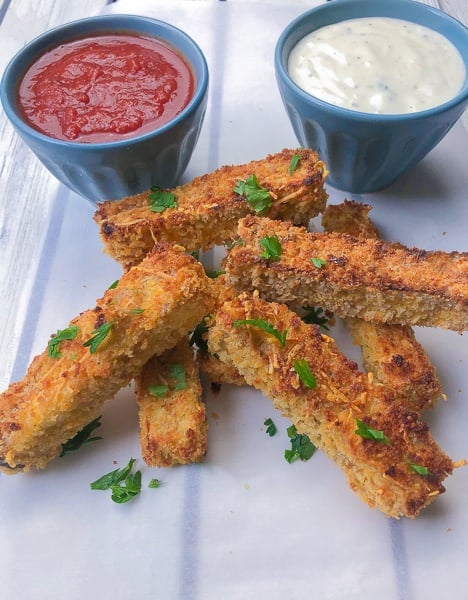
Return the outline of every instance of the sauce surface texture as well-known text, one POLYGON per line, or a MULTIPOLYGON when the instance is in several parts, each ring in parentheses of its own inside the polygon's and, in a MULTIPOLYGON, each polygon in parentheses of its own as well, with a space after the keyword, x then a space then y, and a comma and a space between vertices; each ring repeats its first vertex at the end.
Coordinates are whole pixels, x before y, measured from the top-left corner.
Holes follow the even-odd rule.
POLYGON ((312 95, 340 107, 363 112, 381 114, 401 114, 422 111, 441 104, 451 99, 461 90, 465 77, 465 66, 461 55, 452 43, 438 32, 411 22, 387 17, 368 17, 348 20, 321 28, 302 38, 293 49, 289 57, 288 68, 290 75, 297 85, 312 95))
POLYGON ((45 54, 28 69, 19 87, 18 100, 25 119, 32 127, 50 137, 69 141, 99 143, 134 137, 155 129, 170 121, 187 105, 193 94, 194 86, 193 75, 189 66, 176 51, 155 38, 123 34, 91 36, 64 44, 45 54))

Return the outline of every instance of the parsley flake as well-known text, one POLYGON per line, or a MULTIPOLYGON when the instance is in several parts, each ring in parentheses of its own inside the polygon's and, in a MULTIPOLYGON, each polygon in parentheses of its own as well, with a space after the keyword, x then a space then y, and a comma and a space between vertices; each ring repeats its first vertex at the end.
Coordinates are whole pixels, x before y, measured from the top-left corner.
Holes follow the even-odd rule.
POLYGON ((84 444, 100 440, 103 438, 100 436, 95 436, 91 437, 92 432, 101 426, 101 421, 102 416, 100 416, 92 421, 81 430, 72 438, 62 444, 62 450, 59 456, 62 457, 71 452, 78 450, 84 444))
POLYGON ((150 386, 149 385, 148 390, 150 394, 160 398, 162 398, 166 395, 169 390, 169 386, 167 385, 158 385, 156 386, 150 386))
POLYGON ((289 464, 298 459, 302 461, 307 461, 312 457, 316 450, 316 446, 311 441, 309 437, 305 434, 299 434, 295 426, 291 425, 287 430, 288 437, 290 438, 291 448, 284 451, 284 457, 289 464))
POLYGON ((272 198, 270 192, 259 184, 258 180, 255 174, 251 174, 253 175, 245 180, 241 180, 237 182, 233 190, 233 191, 246 198, 247 201, 257 214, 263 214, 272 206, 272 198))
POLYGON ((383 431, 374 429, 370 427, 362 421, 356 418, 357 430, 356 428, 355 433, 366 439, 377 441, 387 444, 391 444, 390 440, 386 437, 383 431))
POLYGON ((322 328, 328 331, 330 329, 327 325, 328 319, 325 315, 321 307, 311 307, 307 305, 302 307, 305 312, 305 314, 301 317, 302 321, 308 324, 317 324, 322 328))
POLYGON ((302 156, 299 154, 294 154, 291 159, 289 167, 289 174, 292 175, 296 169, 300 160, 301 160, 302 156))
POLYGON ((114 323, 110 322, 108 323, 104 323, 99 327, 93 331, 91 337, 87 341, 83 343, 83 346, 90 348, 90 353, 93 354, 97 351, 98 347, 106 338, 109 334, 114 323))
POLYGON ((215 279, 221 275, 225 274, 225 271, 221 270, 205 270, 207 277, 211 279, 215 279))
POLYGON ((168 366, 171 379, 175 382, 170 386, 166 384, 162 385, 150 386, 149 385, 148 390, 150 394, 160 398, 163 398, 170 390, 175 391, 182 390, 186 388, 186 380, 185 369, 183 365, 179 364, 172 364, 168 366))
POLYGON ((293 366, 300 379, 305 386, 310 389, 314 389, 316 386, 316 378, 314 374, 310 370, 308 362, 304 359, 300 359, 298 360, 294 360, 293 366))
POLYGON ((126 478, 124 482, 111 486, 111 499, 115 502, 120 504, 125 503, 131 500, 141 492, 141 479, 142 477, 140 469, 134 473, 130 473, 126 478))
POLYGON ((270 418, 269 418, 264 421, 264 425, 266 426, 266 432, 270 437, 274 436, 277 432, 277 428, 272 419, 270 418))
POLYGON ((137 459, 131 458, 128 464, 123 469, 117 469, 103 476, 90 484, 91 490, 112 490, 111 499, 117 503, 124 503, 129 501, 141 492, 141 471, 131 472, 137 459))
POLYGON ((136 460, 137 459, 131 458, 129 462, 126 466, 121 469, 116 469, 104 475, 95 481, 90 484, 91 489, 96 490, 106 490, 126 479, 126 478, 131 471, 136 460))
POLYGON ((312 263, 315 267, 320 269, 321 268, 327 264, 327 261, 323 259, 316 257, 312 257, 311 260, 312 263))
POLYGON ((68 340, 74 340, 78 332, 78 328, 76 325, 72 325, 67 328, 62 330, 58 330, 56 334, 49 340, 48 345, 48 356, 52 358, 60 358, 62 355, 59 349, 61 342, 68 340))
POLYGON ((169 208, 177 208, 176 196, 173 193, 162 190, 159 186, 151 186, 151 192, 148 197, 151 211, 159 213, 165 212, 164 211, 169 208))
POLYGON ((259 240, 259 244, 263 249, 261 254, 261 258, 269 259, 273 261, 278 261, 282 253, 282 247, 279 239, 275 233, 273 236, 267 236, 259 240))
POLYGON ((179 364, 171 364, 169 368, 170 375, 173 380, 175 380, 175 384, 172 387, 173 390, 176 391, 182 390, 186 388, 186 380, 185 369, 183 365, 179 364))
POLYGON ((114 289, 116 288, 119 283, 119 279, 115 280, 108 288, 109 290, 114 289))
POLYGON ((152 478, 154 479, 151 479, 148 485, 148 489, 149 488, 155 489, 161 487, 163 484, 164 483, 160 480, 156 478, 152 478))
POLYGON ((430 473, 427 467, 418 465, 413 463, 410 463, 410 465, 411 469, 419 475, 423 476, 427 476, 431 474, 430 473))
POLYGON ((233 324, 236 327, 247 325, 250 325, 259 328, 268 333, 274 336, 280 343, 283 348, 286 342, 287 330, 281 332, 275 328, 272 324, 262 319, 245 319, 243 320, 235 320, 233 324))
POLYGON ((208 345, 206 340, 204 336, 208 331, 208 327, 206 323, 207 315, 194 329, 190 337, 190 342, 189 342, 191 346, 196 345, 202 352, 208 352, 208 345))

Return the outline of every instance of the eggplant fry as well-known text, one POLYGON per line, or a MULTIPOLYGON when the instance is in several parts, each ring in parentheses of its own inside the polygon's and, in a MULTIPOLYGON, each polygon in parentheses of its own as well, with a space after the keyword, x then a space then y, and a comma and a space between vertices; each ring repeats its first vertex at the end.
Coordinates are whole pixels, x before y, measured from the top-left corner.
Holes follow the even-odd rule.
MULTIPOLYGON (((364 368, 375 376, 378 381, 390 387, 401 400, 407 403, 408 407, 418 412, 433 406, 442 395, 442 388, 435 369, 423 347, 416 339, 412 328, 406 325, 392 325, 372 323, 356 318, 346 318, 345 322, 351 333, 355 344, 361 347, 363 364, 364 368)), ((322 224, 326 231, 345 233, 356 236, 379 239, 379 231, 368 216, 372 206, 360 203, 346 200, 340 204, 327 206, 322 216, 322 224)))
POLYGON ((139 408, 140 440, 143 459, 148 466, 165 467, 202 461, 207 451, 207 422, 205 405, 202 400, 202 389, 200 381, 198 364, 186 337, 172 349, 150 359, 135 380, 136 395, 139 408))
POLYGON ((229 284, 240 290, 251 291, 258 289, 264 299, 300 306, 307 304, 326 307, 340 317, 358 317, 367 321, 397 324, 429 326, 462 331, 468 329, 468 253, 431 251, 405 247, 401 244, 350 236, 342 233, 312 233, 301 227, 294 227, 287 223, 249 215, 240 221, 238 231, 239 243, 233 245, 224 262, 229 284), (275 236, 281 247, 281 254, 277 261, 262 257, 261 239, 275 236))
POLYGON ((328 196, 324 190, 324 182, 328 171, 315 152, 307 149, 293 150, 285 149, 279 153, 239 166, 224 166, 209 174, 197 177, 188 183, 169 190, 159 190, 165 194, 171 194, 168 208, 164 208, 164 204, 151 210, 152 198, 157 198, 158 190, 152 190, 117 201, 107 201, 100 204, 94 218, 99 227, 106 252, 126 268, 139 262, 157 241, 163 240, 175 242, 185 247, 187 251, 204 250, 227 243, 236 235, 238 219, 256 211, 242 194, 234 192, 234 188, 239 181, 244 181, 255 175, 259 186, 265 188, 270 194, 271 207, 265 212, 271 219, 287 219, 296 224, 307 225, 310 219, 323 211, 328 196), (297 155, 301 157, 294 170, 290 173, 291 160, 297 155))
POLYGON ((274 406, 293 422, 299 433, 307 434, 312 442, 338 464, 345 473, 352 489, 369 505, 392 517, 414 517, 444 491, 442 482, 455 465, 440 449, 431 437, 426 424, 419 420, 419 416, 399 402, 385 386, 374 382, 358 369, 357 365, 343 356, 332 339, 322 334, 317 326, 306 324, 283 304, 266 302, 255 295, 245 294, 219 308, 208 331, 209 350, 230 366, 234 367, 244 376, 247 383, 260 390, 273 401, 274 406), (284 345, 271 332, 271 327, 285 336, 284 345), (305 365, 315 383, 301 375, 305 365), (369 434, 370 439, 356 432, 360 428, 369 434), (268 327, 256 326, 261 321, 268 327))
POLYGON ((212 310, 213 300, 211 280, 207 278, 200 263, 172 245, 165 243, 155 247, 141 263, 123 275, 115 289, 109 289, 93 308, 76 317, 66 329, 52 337, 46 350, 34 358, 24 378, 12 384, 0 396, 0 461, 6 472, 27 471, 32 468, 43 468, 60 453, 62 445, 90 422, 99 416, 103 403, 114 396, 118 390, 128 384, 153 354, 159 354, 172 347, 194 327, 204 315, 212 310))

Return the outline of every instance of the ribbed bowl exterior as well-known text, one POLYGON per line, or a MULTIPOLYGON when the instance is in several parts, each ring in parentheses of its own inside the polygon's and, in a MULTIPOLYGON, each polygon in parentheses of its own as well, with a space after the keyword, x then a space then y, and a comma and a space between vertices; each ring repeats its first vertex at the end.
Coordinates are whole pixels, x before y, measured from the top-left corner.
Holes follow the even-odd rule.
POLYGON ((385 188, 425 157, 447 133, 463 113, 468 102, 468 29, 460 23, 442 12, 412 0, 336 0, 308 11, 291 23, 282 33, 277 43, 275 53, 275 72, 280 93, 287 113, 296 136, 301 145, 316 150, 327 165, 329 171, 328 182, 336 188, 355 193, 370 193, 385 188), (409 20, 434 29, 454 43, 464 59, 467 73, 463 87, 455 98, 437 107, 422 112, 399 115, 375 115, 339 108, 312 96, 298 87, 290 78, 287 69, 288 57, 295 44, 306 34, 326 25, 348 19, 368 16, 385 16, 409 20))

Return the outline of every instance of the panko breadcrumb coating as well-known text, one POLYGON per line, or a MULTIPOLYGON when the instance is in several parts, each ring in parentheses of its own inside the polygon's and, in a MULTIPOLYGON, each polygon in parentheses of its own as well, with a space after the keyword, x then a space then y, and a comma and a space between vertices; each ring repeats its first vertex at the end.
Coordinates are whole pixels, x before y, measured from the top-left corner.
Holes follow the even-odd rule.
POLYGON ((358 317, 368 321, 398 324, 430 326, 461 331, 468 329, 468 253, 432 251, 406 247, 400 244, 336 233, 314 233, 287 223, 249 215, 240 221, 238 230, 239 242, 233 245, 224 263, 229 283, 240 290, 250 291, 258 289, 264 299, 299 305, 319 305, 333 311, 338 317, 358 317), (261 239, 276 236, 282 250, 278 261, 262 257, 261 239))
MULTIPOLYGON (((344 321, 351 332, 354 342, 361 347, 364 368, 375 376, 378 381, 386 385, 412 409, 419 412, 426 408, 433 406, 442 395, 442 389, 434 367, 424 349, 416 339, 412 328, 406 325, 392 325, 372 323, 356 318, 348 318, 344 321)), ((326 231, 333 231, 375 239, 379 238, 379 232, 368 216, 372 206, 347 200, 340 204, 327 206, 322 216, 322 224, 326 231)))
POLYGON ((273 401, 274 406, 293 422, 299 433, 307 434, 312 442, 338 464, 345 473, 352 489, 369 505, 392 517, 414 517, 444 491, 442 482, 455 465, 440 449, 431 437, 426 424, 419 420, 418 415, 399 402, 385 386, 371 381, 356 365, 341 354, 332 339, 322 334, 317 326, 306 324, 284 304, 268 303, 255 296, 245 294, 218 309, 208 333, 209 350, 217 354, 222 361, 236 368, 244 377, 247 383, 260 390, 273 401), (261 319, 286 336, 284 347, 275 336, 257 326, 238 324, 247 319, 261 319), (304 361, 317 382, 314 388, 306 387, 295 366, 304 361), (358 420, 374 431, 382 432, 386 441, 368 439, 357 434, 358 420))
POLYGON ((235 236, 238 220, 250 213, 254 213, 254 209, 243 196, 233 191, 236 184, 255 175, 260 186, 269 191, 272 203, 266 214, 273 219, 285 219, 297 224, 305 225, 324 209, 328 197, 324 189, 324 183, 327 173, 326 167, 315 152, 308 149, 293 150, 285 149, 278 153, 240 166, 224 166, 211 173, 197 177, 188 183, 169 190, 162 190, 174 195, 174 205, 160 212, 152 212, 150 204, 151 190, 117 201, 108 201, 100 204, 94 218, 99 227, 106 252, 126 268, 139 262, 157 241, 163 240, 175 242, 185 247, 187 251, 204 250, 227 243, 235 236), (291 159, 297 155, 301 157, 294 170, 290 173, 291 159))
POLYGON ((61 452, 62 444, 71 438, 86 425, 99 416, 103 403, 114 396, 119 389, 127 385, 153 354, 159 354, 172 347, 198 323, 203 315, 211 311, 213 304, 211 281, 206 276, 201 264, 174 246, 165 243, 156 246, 140 264, 129 271, 122 277, 115 288, 107 290, 96 306, 75 318, 66 329, 75 331, 75 338, 63 341, 56 349, 56 357, 51 357, 47 349, 33 360, 24 378, 12 384, 0 396, 0 461, 6 472, 27 471, 32 468, 43 468, 61 452), (107 329, 107 333, 97 345, 95 335, 107 329))
MULTIPOLYGON (((191 340, 196 349, 196 357, 201 373, 206 376, 209 381, 215 384, 226 384, 240 386, 245 385, 245 381, 235 368, 228 365, 222 362, 208 351, 207 342, 207 328, 210 320, 208 315, 200 324, 201 328, 199 335, 200 339, 196 340, 194 335, 191 340)), ((229 285, 228 285, 225 274, 221 274, 213 280, 213 292, 216 298, 214 312, 226 302, 235 298, 239 293, 229 285)))
POLYGON ((202 461, 207 451, 207 422, 205 405, 202 400, 202 389, 200 381, 198 364, 186 337, 172 349, 150 359, 135 380, 136 395, 139 408, 140 440, 143 459, 148 466, 165 467, 202 461))

